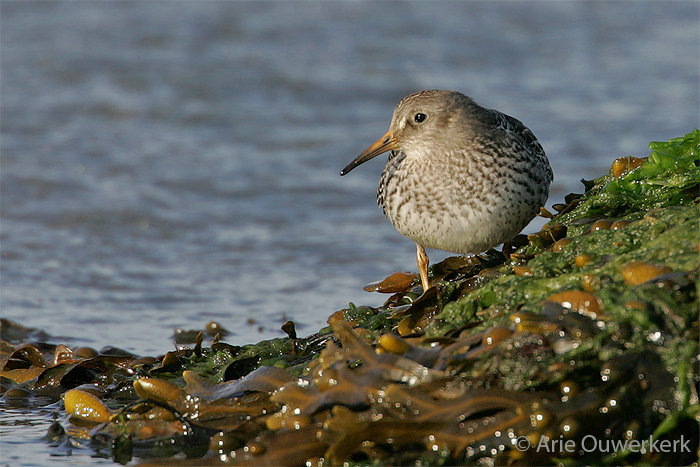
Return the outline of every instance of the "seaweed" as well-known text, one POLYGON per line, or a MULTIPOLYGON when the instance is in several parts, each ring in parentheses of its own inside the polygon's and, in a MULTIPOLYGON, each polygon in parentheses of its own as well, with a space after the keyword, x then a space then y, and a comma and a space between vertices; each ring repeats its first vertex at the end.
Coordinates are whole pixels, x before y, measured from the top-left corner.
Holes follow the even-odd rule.
POLYGON ((12 341, 0 343, 1 405, 39 408, 61 401, 67 417, 53 423, 45 441, 62 454, 87 441, 95 453, 123 464, 138 458, 152 465, 398 465, 667 464, 687 464, 697 461, 699 426, 698 323, 700 132, 695 130, 684 137, 652 144, 649 158, 622 157, 613 162, 610 174, 584 183, 585 193, 567 195, 539 233, 516 238, 500 252, 490 251, 476 257, 453 257, 431 266, 432 288, 422 293, 414 273, 397 273, 365 289, 391 295, 380 308, 351 305, 330 315, 328 328, 299 339, 291 321, 282 326, 288 337, 240 347, 221 342, 226 330, 211 322, 203 330, 177 332, 178 349, 157 357, 140 357, 112 347, 99 351, 43 343, 49 336, 3 320, 3 335, 12 341), (645 440, 677 446, 674 450, 635 449, 645 440))

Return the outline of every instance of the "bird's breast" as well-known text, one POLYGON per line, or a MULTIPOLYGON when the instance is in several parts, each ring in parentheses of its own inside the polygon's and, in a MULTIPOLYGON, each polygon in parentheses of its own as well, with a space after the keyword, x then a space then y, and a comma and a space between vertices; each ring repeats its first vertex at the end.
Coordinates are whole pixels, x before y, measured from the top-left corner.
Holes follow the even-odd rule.
POLYGON ((402 151, 392 150, 389 157, 386 165, 381 175, 379 185, 377 192, 377 203, 387 217, 387 205, 391 205, 393 200, 388 200, 389 196, 394 196, 397 188, 396 181, 406 175, 401 175, 400 167, 402 163, 406 158, 406 154, 402 151))
POLYGON ((472 204, 470 195, 479 179, 470 173, 468 161, 463 157, 448 157, 453 161, 447 165, 442 163, 444 157, 413 157, 402 151, 392 151, 380 179, 377 195, 378 204, 383 209, 386 216, 394 223, 409 214, 428 215, 445 212, 458 205, 472 204))
POLYGON ((378 204, 399 233, 412 239, 423 246, 461 253, 477 253, 510 239, 524 227, 546 201, 548 182, 542 184, 531 171, 539 172, 529 161, 521 164, 510 159, 506 165, 492 152, 483 151, 451 153, 416 158, 396 150, 390 156, 381 177, 377 194, 378 204))

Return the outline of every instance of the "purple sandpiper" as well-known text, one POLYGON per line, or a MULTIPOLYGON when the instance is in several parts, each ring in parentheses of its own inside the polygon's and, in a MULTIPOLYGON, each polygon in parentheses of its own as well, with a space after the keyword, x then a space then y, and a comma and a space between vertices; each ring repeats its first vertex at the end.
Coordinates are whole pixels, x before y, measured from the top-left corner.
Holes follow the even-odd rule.
POLYGON ((413 240, 417 247, 416 257, 423 291, 429 289, 427 247, 463 254, 477 254, 511 239, 532 220, 546 201, 553 175, 544 151, 532 132, 518 120, 495 110, 483 108, 470 98, 458 92, 442 90, 431 90, 412 94, 401 100, 394 110, 389 130, 341 171, 343 176, 359 165, 387 151, 391 151, 380 180, 377 195, 378 204, 399 233, 413 240))

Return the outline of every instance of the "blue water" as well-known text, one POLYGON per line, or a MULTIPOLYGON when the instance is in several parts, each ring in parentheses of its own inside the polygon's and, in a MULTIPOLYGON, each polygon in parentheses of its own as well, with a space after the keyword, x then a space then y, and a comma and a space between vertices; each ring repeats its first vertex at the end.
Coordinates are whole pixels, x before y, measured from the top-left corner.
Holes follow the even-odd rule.
MULTIPOLYGON (((386 297, 364 293, 360 286, 399 270, 415 270, 413 243, 397 234, 375 205, 375 191, 383 161, 372 161, 340 179, 338 171, 387 129, 393 106, 402 96, 420 89, 443 88, 463 91, 481 104, 514 115, 533 130, 548 154, 556 176, 549 204, 560 202, 566 193, 583 189, 578 179, 599 176, 618 155, 648 155, 647 142, 681 136, 699 124, 699 2, 263 2, 1 2, 1 36, 1 296, 2 316, 50 333, 54 342, 99 348, 110 345, 153 356, 170 350, 173 328, 199 328, 214 319, 233 332, 225 340, 239 344, 282 335, 279 325, 293 318, 301 335, 315 332, 332 312, 351 302, 378 305, 386 297)), ((0 415, 0 460, 17 466, 60 462, 30 433, 13 426, 8 415, 0 415)), ((93 462, 85 451, 70 462, 93 462)), ((433 261, 446 255, 431 251, 433 261)))

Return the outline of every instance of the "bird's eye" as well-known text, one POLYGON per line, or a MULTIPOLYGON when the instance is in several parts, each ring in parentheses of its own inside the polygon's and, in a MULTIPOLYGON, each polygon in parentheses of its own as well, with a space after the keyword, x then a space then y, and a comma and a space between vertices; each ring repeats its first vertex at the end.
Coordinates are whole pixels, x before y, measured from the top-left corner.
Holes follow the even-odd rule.
POLYGON ((426 120, 427 116, 426 114, 422 113, 419 112, 414 115, 414 121, 417 123, 421 123, 426 120))

